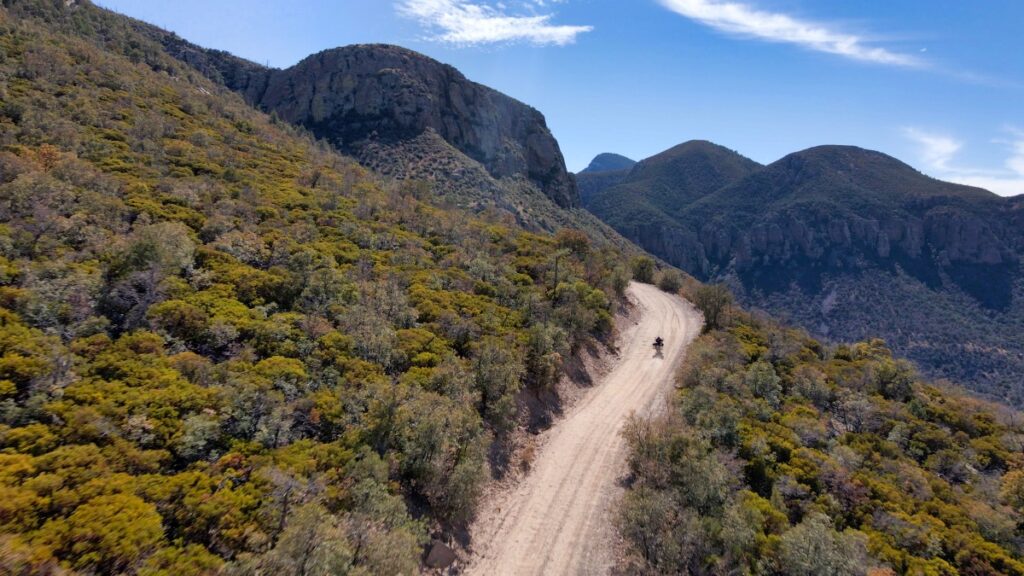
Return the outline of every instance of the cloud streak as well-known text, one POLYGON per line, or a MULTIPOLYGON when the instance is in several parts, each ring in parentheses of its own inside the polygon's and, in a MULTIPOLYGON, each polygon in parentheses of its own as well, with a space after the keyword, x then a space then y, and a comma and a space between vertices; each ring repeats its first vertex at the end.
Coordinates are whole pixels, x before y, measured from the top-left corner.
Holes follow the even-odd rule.
POLYGON ((907 127, 903 131, 905 136, 919 146, 919 153, 922 163, 933 170, 944 172, 952 170, 949 166, 955 155, 963 148, 963 143, 947 135, 927 132, 916 128, 907 127))
MULTIPOLYGON (((563 46, 574 43, 579 35, 592 31, 593 26, 565 25, 552 24, 553 14, 513 15, 504 4, 492 5, 466 0, 402 0, 397 6, 399 14, 418 21, 425 27, 433 31, 432 40, 457 45, 469 46, 488 44, 524 42, 540 46, 548 45, 563 46)), ((533 2, 534 7, 544 8, 545 2, 533 2)))
POLYGON ((1024 133, 1017 131, 1012 131, 1017 139, 1011 143, 1012 154, 1008 159, 1006 164, 1008 168, 1024 178, 1024 133))
POLYGON ((1010 152, 1004 163, 1004 170, 981 169, 954 164, 956 155, 964 146, 963 142, 951 136, 927 131, 916 128, 904 128, 903 132, 906 137, 917 145, 919 158, 926 170, 939 178, 961 184, 983 188, 1004 196, 1014 196, 1024 194, 1024 132, 1011 129, 1007 131, 1013 136, 1010 141, 1002 140, 996 142, 1006 145, 1010 152))
POLYGON ((925 64, 920 58, 874 45, 863 37, 834 29, 828 25, 799 19, 790 15, 759 10, 746 3, 717 0, 657 0, 666 8, 678 14, 722 32, 772 42, 791 44, 815 51, 841 56, 849 59, 878 64, 905 67, 920 67, 925 64))

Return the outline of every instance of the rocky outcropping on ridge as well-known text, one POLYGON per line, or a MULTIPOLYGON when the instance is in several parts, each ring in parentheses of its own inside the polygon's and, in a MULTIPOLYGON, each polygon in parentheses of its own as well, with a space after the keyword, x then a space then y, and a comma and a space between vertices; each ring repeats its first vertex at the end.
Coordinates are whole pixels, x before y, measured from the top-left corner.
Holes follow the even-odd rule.
POLYGON ((434 131, 457 149, 481 163, 494 178, 525 176, 559 206, 569 208, 580 204, 574 180, 567 171, 559 146, 547 127, 543 115, 534 109, 494 90, 468 80, 455 69, 407 49, 383 45, 361 45, 328 50, 309 57, 291 68, 272 73, 266 90, 258 101, 259 107, 275 112, 283 119, 306 127, 346 151, 355 152, 369 140, 401 140, 418 136, 428 129, 434 131))
POLYGON ((430 130, 474 162, 479 162, 494 179, 526 179, 560 208, 576 208, 582 206, 574 177, 568 172, 559 146, 540 111, 490 88, 469 80, 455 68, 408 49, 382 44, 348 46, 322 51, 286 69, 268 68, 225 52, 203 48, 148 24, 136 22, 137 29, 162 44, 168 53, 245 98, 250 103, 289 122, 300 125, 349 154, 361 159, 370 143, 375 148, 418 137, 430 130))

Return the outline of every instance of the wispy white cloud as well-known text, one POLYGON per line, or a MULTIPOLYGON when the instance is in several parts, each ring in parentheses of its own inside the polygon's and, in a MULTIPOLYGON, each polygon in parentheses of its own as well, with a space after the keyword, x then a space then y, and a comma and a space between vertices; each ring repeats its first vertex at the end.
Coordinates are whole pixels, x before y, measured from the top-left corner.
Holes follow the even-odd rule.
POLYGON ((1024 176, 1024 132, 1016 130, 1011 130, 1016 139, 1009 143, 1011 148, 1012 152, 1006 163, 1007 167, 1023 178, 1024 176))
POLYGON ((918 144, 920 158, 923 164, 934 171, 951 171, 950 163, 963 146, 962 142, 948 135, 927 132, 917 128, 909 127, 903 129, 904 136, 918 144))
POLYGON ((552 23, 553 14, 536 12, 550 3, 561 3, 561 0, 533 0, 527 3, 530 13, 513 13, 505 3, 491 4, 467 0, 401 0, 397 5, 399 13, 406 17, 419 21, 423 26, 432 31, 431 39, 458 45, 474 45, 513 42, 525 42, 537 45, 553 45, 562 46, 573 43, 579 35, 593 30, 593 26, 577 25, 557 25, 552 23))
POLYGON ((893 51, 876 45, 868 39, 855 34, 844 32, 826 24, 803 20, 786 14, 760 10, 747 3, 717 0, 658 0, 665 8, 720 31, 766 41, 793 44, 812 50, 837 55, 851 59, 879 64, 907 67, 922 67, 925 63, 918 57, 893 51))
POLYGON ((1009 152, 1002 169, 986 169, 960 165, 955 163, 956 155, 964 146, 963 142, 949 135, 912 128, 903 128, 903 134, 917 145, 919 158, 926 171, 939 178, 953 182, 983 188, 1004 196, 1012 196, 1024 194, 1024 132, 1014 129, 1005 130, 1012 136, 1009 140, 1001 139, 994 142, 1007 146, 1009 152))
POLYGON ((1024 195, 1024 178, 976 175, 972 176, 958 176, 954 175, 943 179, 956 183, 981 188, 1002 196, 1008 196, 1006 197, 1024 195))

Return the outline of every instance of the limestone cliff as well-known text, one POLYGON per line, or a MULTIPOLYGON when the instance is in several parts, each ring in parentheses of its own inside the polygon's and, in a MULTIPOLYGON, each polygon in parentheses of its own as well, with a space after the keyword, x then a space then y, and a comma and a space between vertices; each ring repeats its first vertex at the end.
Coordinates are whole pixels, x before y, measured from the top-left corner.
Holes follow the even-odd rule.
POLYGON ((309 57, 292 68, 272 72, 265 91, 257 102, 262 109, 275 112, 283 119, 306 127, 346 151, 357 154, 369 142, 377 140, 386 142, 410 139, 432 130, 457 149, 478 162, 495 178, 525 176, 559 206, 569 208, 580 204, 574 180, 567 170, 559 147, 540 112, 499 92, 468 80, 456 69, 409 50, 388 45, 361 45, 328 50, 309 57))

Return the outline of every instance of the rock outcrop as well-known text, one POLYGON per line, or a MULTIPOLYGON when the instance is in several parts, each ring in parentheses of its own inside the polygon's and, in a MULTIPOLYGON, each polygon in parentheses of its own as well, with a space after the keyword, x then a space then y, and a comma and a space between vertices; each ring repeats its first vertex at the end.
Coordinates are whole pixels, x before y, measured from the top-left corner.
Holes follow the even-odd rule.
POLYGON ((202 48, 158 28, 139 22, 138 29, 162 45, 167 52, 225 87, 242 95, 248 102, 287 121, 302 126, 351 155, 363 159, 367 145, 376 148, 417 138, 430 130, 485 169, 494 179, 526 179, 560 208, 575 208, 581 205, 575 179, 567 170, 561 150, 539 111, 493 89, 471 81, 453 67, 407 49, 390 45, 356 45, 327 50, 310 56, 288 69, 268 68, 221 51, 202 48))
POLYGON ((283 119, 306 127, 316 135, 355 155, 370 141, 393 141, 414 138, 431 129, 457 149, 483 165, 494 178, 525 176, 559 206, 569 208, 580 205, 574 178, 568 173, 559 147, 540 112, 499 92, 468 80, 454 68, 409 50, 388 45, 359 45, 325 51, 309 57, 293 67, 271 73, 265 90, 255 102, 263 109, 274 112, 283 119))

